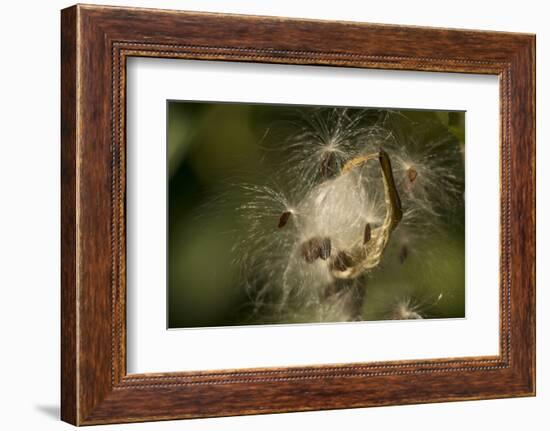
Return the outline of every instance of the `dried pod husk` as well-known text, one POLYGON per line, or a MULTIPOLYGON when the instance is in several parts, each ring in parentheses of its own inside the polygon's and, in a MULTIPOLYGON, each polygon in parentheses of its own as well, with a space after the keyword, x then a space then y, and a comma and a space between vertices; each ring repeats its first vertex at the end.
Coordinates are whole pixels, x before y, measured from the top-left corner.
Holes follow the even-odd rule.
POLYGON ((420 306, 414 301, 410 299, 406 299, 400 301, 396 303, 392 311, 391 315, 391 319, 396 320, 404 320, 419 319, 423 319, 424 317, 420 310, 420 306))
POLYGON ((378 266, 389 240, 390 236, 403 217, 403 212, 399 195, 395 184, 389 155, 381 148, 380 152, 359 156, 347 162, 342 170, 343 175, 354 168, 359 168, 370 160, 378 159, 380 166, 384 188, 384 199, 386 207, 386 214, 381 225, 373 230, 369 224, 364 228, 362 236, 362 246, 357 247, 354 245, 346 251, 341 251, 331 258, 329 268, 333 277, 339 279, 354 279, 378 266))

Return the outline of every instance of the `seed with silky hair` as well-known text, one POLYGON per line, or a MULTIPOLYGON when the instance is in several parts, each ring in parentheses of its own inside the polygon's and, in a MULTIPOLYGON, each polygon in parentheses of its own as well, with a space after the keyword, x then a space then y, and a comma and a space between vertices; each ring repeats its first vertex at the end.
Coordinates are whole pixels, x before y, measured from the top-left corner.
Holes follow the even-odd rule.
POLYGON ((410 182, 410 183, 414 183, 418 175, 418 172, 413 168, 409 168, 407 171, 407 176, 410 182))
POLYGON ((325 260, 329 258, 331 254, 331 242, 330 238, 313 237, 301 244, 300 248, 300 252, 302 256, 307 263, 312 263, 319 258, 325 260))
POLYGON ((290 211, 286 211, 282 213, 279 219, 278 226, 278 228, 280 228, 284 227, 287 223, 292 213, 290 211))
POLYGON ((371 228, 370 223, 366 223, 364 231, 363 242, 363 244, 367 244, 370 240, 371 238, 371 228))

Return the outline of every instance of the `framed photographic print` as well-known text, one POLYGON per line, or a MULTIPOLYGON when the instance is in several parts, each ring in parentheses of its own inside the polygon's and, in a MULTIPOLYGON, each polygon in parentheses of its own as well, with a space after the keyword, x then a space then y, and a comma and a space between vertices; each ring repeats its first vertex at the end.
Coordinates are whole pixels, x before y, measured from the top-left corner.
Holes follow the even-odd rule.
POLYGON ((526 396, 535 395, 535 36, 521 34, 79 5, 62 10, 62 420, 80 425, 526 396))

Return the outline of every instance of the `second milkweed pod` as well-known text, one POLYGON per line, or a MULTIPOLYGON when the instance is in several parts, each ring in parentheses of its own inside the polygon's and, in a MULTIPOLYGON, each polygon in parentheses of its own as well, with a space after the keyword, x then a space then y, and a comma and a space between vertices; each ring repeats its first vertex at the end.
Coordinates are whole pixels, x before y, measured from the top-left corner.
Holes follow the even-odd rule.
POLYGON ((404 296, 395 301, 389 314, 389 317, 394 320, 424 319, 430 316, 429 310, 436 306, 441 300, 444 293, 440 293, 436 298, 432 299, 425 298, 421 300, 413 296, 404 296))
POLYGON ((391 313, 391 320, 404 320, 419 319, 423 319, 424 317, 423 313, 421 313, 421 306, 414 299, 407 297, 397 301, 396 302, 391 313))
POLYGON ((290 217, 292 214, 292 212, 290 211, 286 211, 282 213, 279 219, 278 226, 278 228, 281 228, 285 226, 290 218, 290 217))

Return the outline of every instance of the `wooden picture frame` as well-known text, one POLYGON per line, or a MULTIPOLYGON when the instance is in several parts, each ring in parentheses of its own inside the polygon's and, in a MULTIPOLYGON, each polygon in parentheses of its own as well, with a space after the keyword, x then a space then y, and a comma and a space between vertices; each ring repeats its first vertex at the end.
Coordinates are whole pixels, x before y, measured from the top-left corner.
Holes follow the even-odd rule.
POLYGON ((110 7, 77 5, 62 11, 61 43, 62 171, 62 235, 61 416, 64 421, 80 425, 360 407, 535 395, 535 35, 414 27, 110 7), (499 75, 500 81, 501 197, 500 241, 500 355, 492 357, 473 357, 319 366, 146 374, 126 374, 125 155, 125 64, 130 56, 312 65, 324 65, 380 69, 453 72, 499 75))

